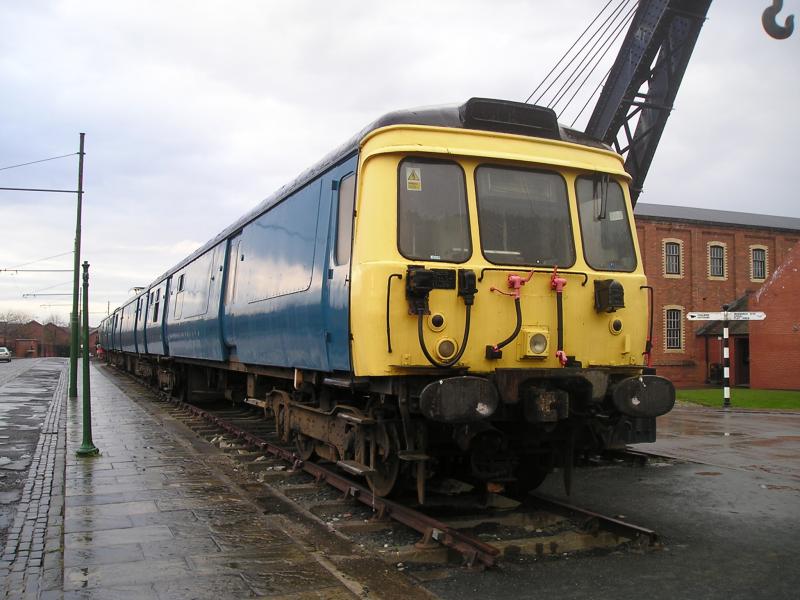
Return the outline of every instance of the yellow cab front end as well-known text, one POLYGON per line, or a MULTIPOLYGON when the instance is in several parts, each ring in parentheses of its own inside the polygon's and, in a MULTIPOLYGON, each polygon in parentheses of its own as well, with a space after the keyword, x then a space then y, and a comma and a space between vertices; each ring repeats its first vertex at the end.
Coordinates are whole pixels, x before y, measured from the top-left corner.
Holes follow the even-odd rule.
POLYGON ((351 280, 352 365, 355 377, 391 381, 386 390, 405 398, 411 413, 448 426, 446 434, 464 449, 487 428, 500 433, 500 444, 516 446, 514 454, 529 456, 540 451, 552 467, 555 446, 570 439, 570 453, 577 436, 596 446, 653 439, 654 417, 670 409, 675 398, 671 384, 649 372, 644 365, 649 323, 649 294, 637 243, 626 174, 621 158, 610 150, 565 141, 475 129, 412 125, 394 125, 374 130, 361 141, 351 280))

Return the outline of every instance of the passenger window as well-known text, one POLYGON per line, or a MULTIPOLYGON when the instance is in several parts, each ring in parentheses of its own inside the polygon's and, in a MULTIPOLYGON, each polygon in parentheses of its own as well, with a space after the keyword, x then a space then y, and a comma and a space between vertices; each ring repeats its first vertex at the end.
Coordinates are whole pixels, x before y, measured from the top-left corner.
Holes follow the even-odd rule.
POLYGON ((417 159, 405 159, 400 164, 398 178, 398 247, 401 254, 410 259, 430 261, 465 262, 472 254, 464 174, 463 169, 457 163, 425 161, 417 159))
POLYGON ((341 180, 339 187, 337 214, 337 226, 336 243, 334 261, 336 265, 345 265, 350 261, 352 240, 353 215, 355 194, 355 177, 352 173, 341 180))

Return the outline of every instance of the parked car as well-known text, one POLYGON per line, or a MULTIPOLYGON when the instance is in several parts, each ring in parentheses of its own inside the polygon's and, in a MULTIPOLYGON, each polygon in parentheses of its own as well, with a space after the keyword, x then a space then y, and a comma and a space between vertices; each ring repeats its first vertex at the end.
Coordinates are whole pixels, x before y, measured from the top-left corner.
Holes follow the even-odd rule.
POLYGON ((11 352, 5 347, 0 347, 0 361, 4 361, 9 362, 11 361, 11 352))

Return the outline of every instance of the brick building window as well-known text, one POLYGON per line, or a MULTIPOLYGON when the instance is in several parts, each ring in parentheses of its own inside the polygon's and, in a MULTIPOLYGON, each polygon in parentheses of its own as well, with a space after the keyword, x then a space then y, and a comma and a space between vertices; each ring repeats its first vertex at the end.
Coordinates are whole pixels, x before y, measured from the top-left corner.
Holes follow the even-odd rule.
POLYGON ((766 279, 768 273, 767 258, 767 248, 763 246, 751 246, 751 281, 762 281, 766 279))
POLYGON ((726 279, 727 275, 727 267, 726 262, 727 249, 725 244, 721 242, 709 242, 708 247, 708 277, 714 279, 726 279))
POLYGON ((664 263, 665 275, 681 275, 681 245, 679 242, 671 241, 666 241, 664 245, 664 263))
POLYGON ((665 351, 682 351, 684 347, 683 342, 684 333, 683 326, 683 307, 665 307, 664 329, 665 351))

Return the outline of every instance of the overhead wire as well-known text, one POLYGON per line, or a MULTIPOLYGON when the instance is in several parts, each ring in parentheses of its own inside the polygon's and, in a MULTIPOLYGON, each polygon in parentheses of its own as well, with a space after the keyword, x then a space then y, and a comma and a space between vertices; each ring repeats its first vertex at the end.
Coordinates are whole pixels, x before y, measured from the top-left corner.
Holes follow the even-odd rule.
POLYGON ((74 282, 70 281, 60 283, 36 290, 35 290, 31 293, 37 294, 41 292, 49 290, 58 287, 66 285, 70 285, 74 282))
POLYGON ((0 171, 31 165, 40 163, 59 159, 77 155, 80 153, 74 151, 73 153, 52 157, 29 162, 3 167, 0 167, 0 171))
POLYGON ((69 254, 73 254, 73 251, 66 252, 38 259, 24 263, 3 269, 0 269, 0 271, 10 271, 41 262, 68 255, 69 254))

